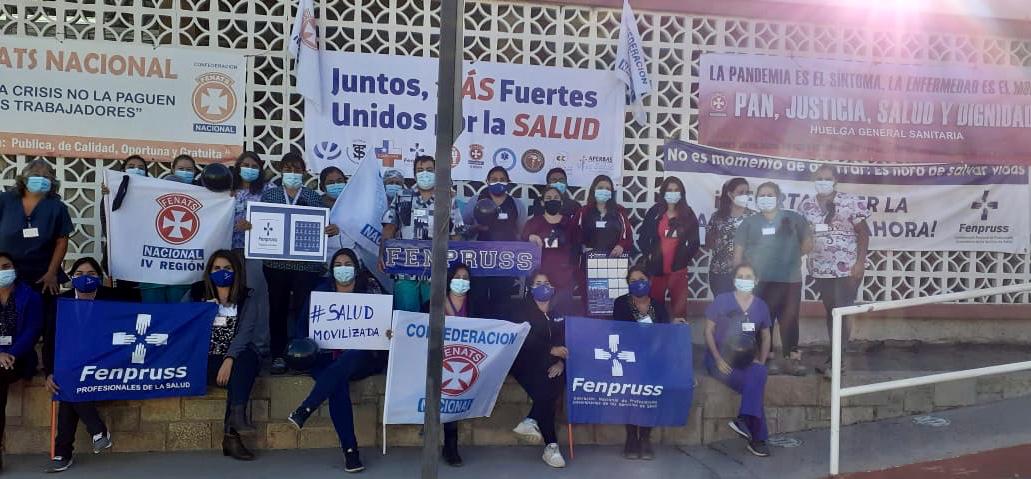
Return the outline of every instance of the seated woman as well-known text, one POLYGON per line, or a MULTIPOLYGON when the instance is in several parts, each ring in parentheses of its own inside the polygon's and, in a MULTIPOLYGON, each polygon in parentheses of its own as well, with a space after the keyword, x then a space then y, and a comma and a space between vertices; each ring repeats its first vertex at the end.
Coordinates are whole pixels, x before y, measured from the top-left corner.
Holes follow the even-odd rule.
POLYGON ((733 431, 748 441, 748 450, 755 456, 766 457, 770 454, 766 442, 768 434, 764 410, 764 393, 767 377, 766 361, 771 347, 771 324, 767 305, 759 298, 752 294, 756 282, 754 269, 748 263, 736 266, 734 273, 735 291, 718 295, 706 311, 706 320, 705 334, 707 349, 705 364, 710 375, 741 394, 739 416, 728 425, 733 431))
MULTIPOLYGON (((631 321, 645 324, 660 323, 670 323, 670 318, 665 305, 665 301, 656 300, 650 297, 651 287, 650 279, 643 265, 639 264, 629 268, 627 278, 629 293, 618 298, 614 301, 612 319, 619 321, 631 321)), ((626 425, 626 431, 627 435, 623 454, 626 459, 637 459, 650 460, 654 459, 654 451, 650 441, 651 427, 632 425, 626 425)))
MULTIPOLYGON (((92 452, 96 454, 112 447, 111 434, 99 414, 95 402, 60 402, 58 408, 57 430, 54 447, 54 454, 45 472, 52 473, 65 471, 72 465, 75 436, 79 421, 84 424, 92 440, 92 452)), ((69 273, 72 289, 61 294, 59 297, 80 300, 98 300, 127 301, 125 292, 103 285, 103 272, 98 262, 89 256, 75 260, 69 273)), ((50 323, 44 330, 43 359, 46 376, 46 388, 52 394, 57 394, 60 388, 54 381, 53 373, 54 369, 56 326, 50 323)))
MULTIPOLYGON (((16 269, 12 256, 5 252, 0 252, 0 411, 5 411, 9 386, 22 379, 29 379, 34 375, 38 361, 34 347, 40 336, 43 324, 43 309, 41 295, 25 282, 16 282, 16 269)), ((3 436, 6 422, 4 414, 0 414, 0 451, 3 450, 3 436)), ((0 453, 0 471, 2 471, 2 453, 0 453)))
MULTIPOLYGON (((472 287, 470 269, 463 263, 456 263, 450 267, 448 275, 448 293, 444 307, 445 316, 464 317, 483 317, 482 311, 477 308, 477 303, 471 300, 469 293, 472 287)), ((442 453, 445 462, 452 467, 461 467, 464 463, 458 451, 458 422, 449 422, 442 424, 444 435, 444 445, 442 453)), ((424 313, 430 311, 428 302, 423 308, 424 313)))
MULTIPOLYGON (((388 351, 362 350, 345 350, 321 355, 311 372, 315 382, 308 396, 287 419, 300 430, 310 416, 323 402, 328 400, 330 415, 344 453, 346 472, 353 473, 364 470, 358 451, 358 444, 354 429, 354 422, 349 383, 385 372, 388 358, 388 351)), ((348 247, 335 252, 328 264, 333 276, 313 290, 315 291, 368 294, 380 294, 381 290, 368 271, 361 267, 357 254, 348 247)))
POLYGON ((268 352, 268 310, 265 302, 254 300, 252 290, 246 286, 246 272, 239 256, 228 250, 223 249, 214 252, 208 261, 204 280, 193 285, 189 296, 194 301, 209 301, 217 304, 218 311, 214 321, 209 345, 208 384, 228 388, 227 403, 224 423, 223 454, 239 460, 253 460, 254 456, 243 444, 239 433, 255 431, 247 422, 247 407, 255 380, 260 368, 261 356, 268 352))
POLYGON ((579 309, 569 294, 557 295, 548 275, 540 270, 529 277, 529 295, 514 311, 510 321, 518 323, 527 322, 532 327, 511 369, 511 374, 524 389, 533 401, 529 416, 513 429, 515 433, 538 441, 543 440, 546 446, 542 458, 547 465, 557 468, 565 467, 565 462, 558 445, 555 422, 557 400, 561 396, 565 383, 563 376, 567 351, 564 340, 564 316, 579 314, 579 309))

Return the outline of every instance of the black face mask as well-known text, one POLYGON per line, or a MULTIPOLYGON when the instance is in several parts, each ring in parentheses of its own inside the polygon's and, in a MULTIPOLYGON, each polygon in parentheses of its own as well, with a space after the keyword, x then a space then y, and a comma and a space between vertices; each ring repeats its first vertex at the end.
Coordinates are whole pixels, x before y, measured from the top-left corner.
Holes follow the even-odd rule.
POLYGON ((555 215, 560 213, 562 206, 562 201, 558 200, 549 200, 544 202, 544 208, 546 213, 551 215, 555 215))

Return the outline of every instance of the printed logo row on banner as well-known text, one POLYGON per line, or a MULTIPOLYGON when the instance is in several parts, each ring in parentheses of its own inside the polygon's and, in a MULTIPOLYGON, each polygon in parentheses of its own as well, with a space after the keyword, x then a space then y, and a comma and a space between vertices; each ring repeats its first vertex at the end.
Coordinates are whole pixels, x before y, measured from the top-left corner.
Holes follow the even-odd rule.
MULTIPOLYGON (((586 186, 598 174, 608 174, 618 181, 621 176, 625 97, 625 86, 612 71, 479 62, 466 64, 462 80, 463 114, 462 132, 450 153, 453 179, 484 181, 489 168, 505 167, 514 183, 544 183, 547 170, 558 167, 566 169, 571 186, 586 186)), ((333 165, 352 175, 364 158, 376 158, 384 168, 396 168, 411 177, 414 157, 435 154, 437 60, 430 58, 339 52, 321 52, 322 110, 306 102, 304 123, 308 163, 314 172, 333 165)))

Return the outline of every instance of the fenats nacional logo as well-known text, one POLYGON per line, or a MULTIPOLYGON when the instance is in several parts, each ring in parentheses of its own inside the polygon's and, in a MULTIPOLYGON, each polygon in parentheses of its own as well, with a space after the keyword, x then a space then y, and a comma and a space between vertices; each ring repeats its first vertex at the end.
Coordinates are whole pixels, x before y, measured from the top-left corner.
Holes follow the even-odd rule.
POLYGON ((726 116, 727 101, 726 97, 723 93, 717 92, 712 95, 710 99, 710 104, 711 110, 709 114, 711 116, 726 116))
POLYGON ((317 21, 311 9, 306 8, 303 13, 302 22, 299 37, 295 40, 313 50, 318 50, 317 40, 318 38, 317 21))
POLYGON ((453 146, 451 148, 451 168, 455 168, 459 165, 461 161, 461 156, 460 151, 457 147, 453 146))
POLYGON ((234 80, 226 74, 218 72, 208 72, 197 77, 197 82, 192 97, 193 110, 202 123, 194 123, 194 132, 221 133, 236 134, 236 125, 221 125, 233 117, 237 110, 238 100, 233 89, 234 80))
POLYGON ((457 344, 444 346, 443 355, 443 373, 441 390, 442 394, 453 397, 462 395, 473 386, 479 377, 479 366, 488 355, 478 349, 470 346, 457 344))
POLYGON ((167 346, 169 335, 166 333, 155 333, 147 334, 151 324, 151 315, 147 314, 138 314, 136 319, 135 328, 135 334, 132 332, 114 332, 112 335, 112 345, 119 346, 126 346, 135 344, 131 353, 131 364, 144 364, 149 346, 167 346))
POLYGON ((482 167, 484 164, 483 156, 484 158, 484 149, 483 145, 477 144, 470 144, 469 147, 469 165, 473 167, 482 167))
POLYGON ((155 225, 159 237, 167 243, 174 245, 180 245, 188 242, 195 237, 200 228, 200 221, 197 212, 203 207, 200 201, 188 195, 180 193, 168 193, 154 199, 161 207, 156 216, 155 225))
POLYGON ((636 353, 632 351, 620 351, 619 346, 620 339, 619 335, 609 335, 608 340, 608 350, 600 348, 594 348, 594 358, 597 360, 611 361, 611 373, 613 377, 620 377, 624 376, 623 363, 636 363, 636 353))

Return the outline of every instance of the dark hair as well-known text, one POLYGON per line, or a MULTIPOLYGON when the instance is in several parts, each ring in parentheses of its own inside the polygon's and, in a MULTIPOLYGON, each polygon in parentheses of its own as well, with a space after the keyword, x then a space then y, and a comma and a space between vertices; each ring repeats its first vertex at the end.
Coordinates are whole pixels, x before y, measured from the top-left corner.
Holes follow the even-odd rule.
POLYGON ((457 262, 450 266, 448 271, 447 280, 448 284, 449 284, 459 270, 463 269, 470 273, 471 277, 471 271, 469 267, 465 263, 461 262, 457 262))
POLYGON ((835 169, 834 165, 827 163, 821 163, 816 169, 813 173, 814 176, 820 172, 825 170, 830 172, 835 179, 838 177, 837 172, 835 169))
POLYGON ((56 171, 50 163, 40 157, 27 163, 26 165, 15 178, 15 189, 22 198, 26 194, 28 190, 27 186, 28 172, 38 166, 41 166, 47 169, 48 178, 51 182, 51 187, 47 194, 50 197, 56 197, 60 188, 60 183, 56 178, 56 171))
POLYGON ((415 174, 419 164, 428 162, 433 164, 435 169, 435 164, 436 162, 434 157, 427 155, 419 155, 414 159, 413 164, 413 174, 415 174))
POLYGON ((73 276, 75 271, 84 264, 89 264, 97 272, 100 277, 104 276, 104 271, 100 264, 94 258, 90 257, 82 257, 75 261, 72 265, 68 273, 69 277, 73 276))
POLYGON ((299 153, 295 152, 289 152, 284 154, 279 163, 280 168, 288 164, 292 164, 296 166, 300 166, 301 169, 306 169, 306 165, 304 159, 299 153))
POLYGON ((748 181, 744 178, 740 177, 736 177, 724 182, 717 205, 717 210, 712 217, 721 218, 729 218, 734 199, 729 199, 728 195, 734 191, 739 186, 742 184, 748 185, 748 181))
POLYGON ((611 186, 613 190, 613 195, 606 203, 606 209, 613 210, 617 205, 616 201, 615 188, 616 186, 612 179, 607 175, 599 175, 592 181, 587 198, 587 206, 596 206, 595 191, 600 182, 607 181, 611 186))
POLYGON ((568 175, 564 169, 560 167, 555 167, 548 170, 548 171, 545 177, 545 181, 547 182, 549 177, 554 173, 561 173, 566 179, 568 182, 568 175))
POLYGON ((260 172, 258 177, 255 181, 251 182, 248 189, 250 193, 257 194, 262 192, 267 181, 264 171, 264 163, 259 154, 253 151, 245 151, 234 161, 233 171, 234 189, 238 186, 243 184, 243 180, 240 174, 242 162, 247 159, 251 159, 258 163, 260 172))
POLYGON ((206 265, 203 282, 205 286, 205 291, 206 299, 213 299, 217 298, 216 288, 210 279, 210 275, 215 259, 222 258, 228 261, 234 272, 234 279, 233 284, 230 289, 229 300, 238 305, 246 296, 248 290, 246 286, 246 273, 244 264, 235 253, 226 249, 221 249, 212 253, 206 265))
POLYGON ((531 285, 537 276, 543 276, 547 277, 550 282, 551 276, 543 269, 537 269, 531 272, 527 279, 527 289, 531 288, 531 285))
POLYGON ((755 268, 749 263, 747 262, 743 262, 738 264, 733 268, 733 271, 732 276, 736 277, 737 274, 740 269, 744 268, 748 268, 752 270, 754 275, 755 271, 755 268))
POLYGON ((192 156, 185 154, 180 154, 173 159, 171 163, 170 167, 174 172, 176 165, 179 161, 186 160, 190 161, 192 165, 192 169, 197 170, 196 161, 192 156))
POLYGON ((626 280, 629 284, 631 275, 635 272, 641 272, 645 277, 650 279, 650 276, 647 271, 644 264, 640 263, 637 263, 629 267, 626 276, 626 280))
POLYGON ((342 255, 348 256, 354 264, 356 273, 354 281, 355 285, 354 287, 355 291, 367 291, 371 282, 371 274, 367 268, 363 265, 355 251, 349 248, 339 248, 332 256, 328 264, 328 269, 330 273, 330 278, 335 284, 335 279, 332 272, 335 261, 342 255))
POLYGON ((335 166, 328 166, 321 171, 319 177, 319 186, 322 191, 325 191, 327 178, 330 173, 335 172, 339 173, 344 179, 344 182, 347 183, 347 178, 343 171, 339 168, 335 166))
POLYGON ((503 167, 499 166, 495 166, 489 170, 487 174, 488 180, 492 174, 499 171, 505 174, 506 181, 511 182, 510 176, 507 169, 503 167))
POLYGON ((676 203, 675 208, 679 218, 683 219, 687 217, 689 208, 686 199, 686 191, 683 182, 678 178, 674 176, 670 176, 665 178, 661 184, 657 195, 656 206, 668 207, 663 196, 667 187, 672 184, 678 186, 680 190, 681 196, 680 200, 676 203))
POLYGON ((140 160, 144 165, 144 170, 145 176, 149 176, 149 164, 142 156, 133 154, 127 157, 122 161, 120 167, 122 172, 125 172, 128 167, 129 163, 134 160, 140 160))
POLYGON ((14 267, 13 270, 14 268, 17 272, 17 264, 15 260, 11 254, 7 252, 3 251, 0 251, 0 258, 6 258, 10 261, 14 267))

